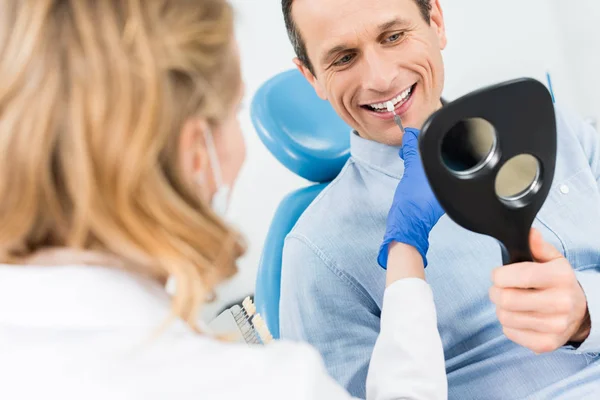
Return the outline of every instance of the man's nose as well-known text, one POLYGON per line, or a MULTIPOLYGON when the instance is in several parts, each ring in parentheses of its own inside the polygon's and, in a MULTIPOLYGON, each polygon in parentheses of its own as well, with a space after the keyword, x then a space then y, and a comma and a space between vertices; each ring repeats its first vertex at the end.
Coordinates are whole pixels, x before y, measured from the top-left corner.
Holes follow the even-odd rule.
POLYGON ((363 85, 366 90, 376 91, 382 93, 387 93, 392 86, 395 77, 397 73, 395 63, 383 54, 375 51, 365 53, 363 85))

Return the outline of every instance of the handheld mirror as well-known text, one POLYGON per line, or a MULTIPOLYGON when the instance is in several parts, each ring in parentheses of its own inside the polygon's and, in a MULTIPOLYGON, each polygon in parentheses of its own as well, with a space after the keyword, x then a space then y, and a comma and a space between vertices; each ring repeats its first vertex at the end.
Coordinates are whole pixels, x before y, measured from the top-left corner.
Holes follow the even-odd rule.
POLYGON ((447 214, 454 222, 471 231, 491 236, 499 241, 504 264, 528 261, 533 261, 529 245, 529 235, 532 223, 548 195, 554 175, 557 145, 555 113, 551 96, 546 87, 534 79, 520 79, 503 83, 473 92, 445 106, 432 115, 425 123, 419 137, 419 146, 425 172, 434 193, 447 214))

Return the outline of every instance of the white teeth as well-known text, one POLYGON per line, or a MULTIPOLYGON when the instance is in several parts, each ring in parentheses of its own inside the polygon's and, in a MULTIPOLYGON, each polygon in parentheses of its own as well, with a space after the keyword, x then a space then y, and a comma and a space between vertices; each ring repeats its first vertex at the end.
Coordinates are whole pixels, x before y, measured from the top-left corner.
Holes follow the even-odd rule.
POLYGON ((380 103, 370 104, 369 106, 374 109, 378 111, 389 111, 389 106, 387 105, 391 103, 394 108, 400 103, 406 100, 410 95, 412 91, 412 87, 410 87, 395 98, 384 103, 380 103))

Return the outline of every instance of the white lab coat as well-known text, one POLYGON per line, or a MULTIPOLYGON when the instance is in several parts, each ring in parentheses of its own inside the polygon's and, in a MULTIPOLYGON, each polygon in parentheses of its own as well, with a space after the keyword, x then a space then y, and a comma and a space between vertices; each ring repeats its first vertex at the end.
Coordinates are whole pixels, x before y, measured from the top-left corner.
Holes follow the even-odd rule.
MULTIPOLYGON (((175 322, 154 336, 170 313, 169 298, 161 286, 119 270, 92 266, 0 266, 0 399, 120 400, 189 399, 270 399, 283 400, 306 399, 350 399, 349 395, 329 377, 318 353, 308 345, 283 342, 261 347, 225 343, 193 333, 182 322, 175 322)), ((432 293, 424 280, 406 279, 395 283, 386 290, 383 305, 380 336, 374 349, 367 382, 367 399, 443 399, 448 395, 441 341, 438 333, 432 293)))

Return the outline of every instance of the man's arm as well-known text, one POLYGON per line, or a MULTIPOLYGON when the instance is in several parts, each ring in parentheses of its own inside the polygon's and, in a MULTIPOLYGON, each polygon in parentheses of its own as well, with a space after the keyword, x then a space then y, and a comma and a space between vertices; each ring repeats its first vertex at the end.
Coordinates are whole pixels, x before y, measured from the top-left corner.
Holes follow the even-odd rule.
POLYGON ((290 236, 286 240, 283 256, 283 263, 280 308, 280 320, 281 338, 290 340, 305 341, 316 347, 323 357, 328 371, 335 380, 345 387, 354 397, 365 398, 366 391, 365 387, 370 358, 378 335, 380 325, 379 316, 380 311, 376 303, 348 276, 323 255, 320 250, 310 243, 306 238, 299 236, 290 236))
MULTIPOLYGON (((600 263, 576 271, 566 258, 550 244, 545 242, 537 231, 532 230, 530 245, 535 263, 520 263, 503 266, 494 271, 492 279, 494 285, 490 290, 490 298, 496 306, 498 318, 507 337, 517 343, 538 353, 550 352, 561 348, 578 353, 600 353, 600 263)), ((595 182, 600 186, 600 137, 594 129, 576 116, 557 110, 557 128, 572 145, 579 145, 581 150, 575 157, 586 157, 595 182)), ((600 238, 594 250, 600 253, 600 238)))
MULTIPOLYGON (((597 267, 576 272, 576 277, 586 296, 588 308, 586 317, 588 321, 584 321, 584 328, 588 328, 583 333, 583 337, 578 338, 574 338, 574 344, 578 352, 592 353, 600 353, 600 265, 595 266, 597 267)), ((574 133, 578 140, 588 160, 589 165, 600 189, 600 135, 590 124, 586 123, 580 118, 573 115, 566 115, 561 122, 566 124, 569 131, 574 133)), ((600 239, 599 237, 597 250, 600 252, 600 239)))
POLYGON ((577 116, 562 112, 563 118, 559 118, 559 125, 558 129, 561 129, 560 124, 565 124, 563 128, 574 134, 580 144, 582 149, 586 156, 591 169, 600 188, 600 134, 590 125, 577 116))

